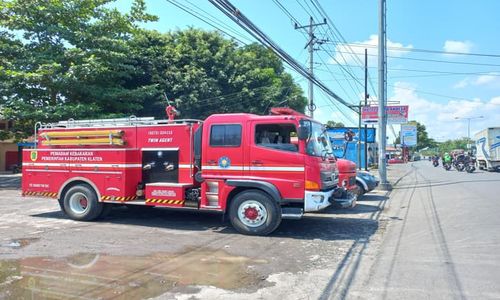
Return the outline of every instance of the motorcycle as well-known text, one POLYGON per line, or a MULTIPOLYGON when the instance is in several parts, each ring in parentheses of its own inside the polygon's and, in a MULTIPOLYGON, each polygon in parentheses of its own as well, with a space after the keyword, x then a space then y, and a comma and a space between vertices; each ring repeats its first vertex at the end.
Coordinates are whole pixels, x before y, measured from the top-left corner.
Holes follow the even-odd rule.
POLYGON ((435 167, 439 166, 439 162, 437 158, 434 158, 432 162, 433 162, 433 166, 435 167))
POLYGON ((447 171, 451 170, 451 166, 452 167, 450 162, 445 162, 447 163, 443 163, 443 168, 447 171))
POLYGON ((466 172, 471 173, 473 173, 476 169, 475 164, 476 166, 476 159, 472 157, 467 160, 465 167, 466 172))
POLYGON ((465 155, 461 154, 454 158, 452 164, 455 169, 460 172, 464 171, 466 166, 467 157, 465 155))
POLYGON ((465 166, 466 166, 464 162, 462 161, 455 161, 453 162, 453 166, 457 171, 461 172, 465 170, 465 166))

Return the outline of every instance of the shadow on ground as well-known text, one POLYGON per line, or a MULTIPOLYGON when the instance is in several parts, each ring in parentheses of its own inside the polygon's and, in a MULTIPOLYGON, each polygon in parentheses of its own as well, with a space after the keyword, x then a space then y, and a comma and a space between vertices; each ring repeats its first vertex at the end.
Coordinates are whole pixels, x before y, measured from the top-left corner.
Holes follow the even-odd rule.
MULTIPOLYGON (((209 231, 224 234, 233 234, 237 233, 228 221, 223 221, 222 214, 214 213, 201 213, 197 211, 186 211, 172 210, 160 208, 152 208, 141 210, 132 210, 125 207, 115 207, 109 215, 100 221, 104 223, 131 225, 177 230, 202 231, 209 231)), ((342 213, 321 212, 317 214, 309 214, 305 216, 300 220, 283 220, 280 226, 271 236, 299 239, 344 240, 349 240, 363 238, 367 238, 377 230, 378 226, 378 221, 364 218, 342 217, 342 213)), ((60 211, 50 212, 32 215, 33 217, 40 218, 67 219, 66 215, 60 211)), ((362 205, 360 209, 369 212, 366 204, 362 205)))
POLYGON ((9 190, 16 189, 20 189, 21 187, 21 176, 17 175, 7 174, 0 174, 0 189, 11 189, 9 190))

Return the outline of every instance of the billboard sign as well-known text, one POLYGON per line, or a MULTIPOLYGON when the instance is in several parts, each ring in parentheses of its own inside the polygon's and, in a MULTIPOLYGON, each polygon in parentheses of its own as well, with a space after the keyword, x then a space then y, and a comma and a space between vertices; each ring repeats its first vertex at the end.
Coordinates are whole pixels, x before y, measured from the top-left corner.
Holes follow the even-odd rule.
MULTIPOLYGON (((355 135, 352 142, 357 142, 360 137, 361 137, 361 141, 364 142, 365 140, 365 129, 361 127, 361 136, 359 135, 358 128, 356 127, 340 127, 336 128, 329 128, 327 131, 331 140, 340 140, 344 141, 344 135, 347 130, 348 130, 352 131, 355 135)), ((376 137, 375 132, 375 128, 367 128, 366 141, 368 143, 374 143, 376 137)))
MULTIPOLYGON (((397 106, 386 106, 385 111, 386 109, 387 124, 402 124, 408 122, 408 105, 399 105, 397 106)), ((362 108, 362 122, 365 124, 372 124, 378 122, 378 106, 366 106, 362 108)))
POLYGON ((405 125, 401 125, 401 143, 405 146, 416 146, 417 144, 417 127, 416 125, 412 125, 404 124, 405 125))

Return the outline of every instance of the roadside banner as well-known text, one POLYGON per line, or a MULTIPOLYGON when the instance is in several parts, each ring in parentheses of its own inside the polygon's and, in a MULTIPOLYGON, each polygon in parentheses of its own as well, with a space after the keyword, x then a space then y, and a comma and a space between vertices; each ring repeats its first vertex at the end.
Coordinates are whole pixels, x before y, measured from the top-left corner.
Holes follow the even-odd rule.
POLYGON ((365 137, 365 129, 361 127, 361 135, 359 134, 358 129, 357 127, 337 127, 335 128, 331 128, 327 129, 327 131, 331 139, 339 140, 344 141, 344 135, 347 130, 351 130, 355 135, 353 138, 353 142, 357 142, 360 137, 363 143, 364 142, 370 143, 374 143, 375 141, 376 135, 375 128, 367 128, 366 131, 366 140, 365 137))
MULTIPOLYGON (((387 124, 403 124, 408 122, 408 105, 401 105, 397 106, 386 106, 387 124)), ((378 106, 363 106, 362 109, 362 113, 361 117, 362 119, 362 123, 367 124, 372 124, 378 122, 378 106)))
POLYGON ((417 144, 417 126, 415 125, 414 125, 405 124, 401 125, 401 143, 405 146, 416 146, 417 144))

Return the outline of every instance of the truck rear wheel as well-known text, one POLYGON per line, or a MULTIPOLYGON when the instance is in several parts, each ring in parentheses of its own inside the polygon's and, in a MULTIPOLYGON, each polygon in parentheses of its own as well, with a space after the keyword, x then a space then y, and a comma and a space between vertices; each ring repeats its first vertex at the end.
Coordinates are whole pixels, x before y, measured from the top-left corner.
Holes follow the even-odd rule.
POLYGON ((237 194, 231 203, 229 210, 229 217, 232 225, 240 233, 248 235, 267 235, 274 231, 278 227, 281 222, 281 211, 279 206, 272 200, 270 196, 263 192, 256 190, 248 190, 237 194))
POLYGON ((103 209, 103 203, 98 202, 97 196, 94 190, 88 185, 82 184, 70 188, 65 194, 63 203, 65 212, 71 219, 75 220, 84 221, 88 221, 93 220, 99 217, 103 209))

